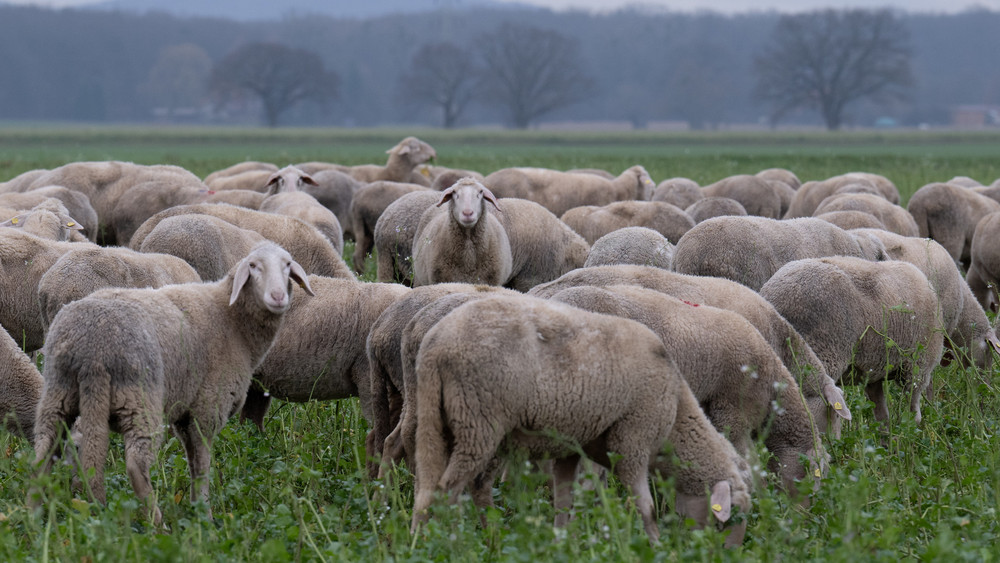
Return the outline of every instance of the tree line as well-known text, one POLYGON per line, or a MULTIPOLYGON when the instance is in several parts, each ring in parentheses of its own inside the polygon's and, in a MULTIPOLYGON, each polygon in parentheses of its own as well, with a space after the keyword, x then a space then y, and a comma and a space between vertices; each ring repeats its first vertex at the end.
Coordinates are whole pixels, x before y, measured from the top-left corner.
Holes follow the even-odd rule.
POLYGON ((871 124, 882 115, 904 124, 946 124, 951 107, 964 104, 1000 104, 1000 70, 994 60, 1000 49, 1000 13, 977 9, 954 15, 918 15, 882 11, 825 11, 793 16, 759 12, 732 15, 629 11, 601 15, 540 10, 443 9, 433 12, 358 20, 315 17, 253 22, 0 6, 0 120, 24 120, 265 122, 269 124, 362 126, 388 124, 422 124, 448 127, 498 123, 522 128, 544 121, 625 120, 640 128, 657 121, 684 121, 699 129, 738 123, 818 123, 831 127, 871 124), (281 64, 264 64, 275 50, 284 53, 281 64), (840 49, 811 50, 818 45, 840 45, 840 49), (239 73, 240 54, 251 52, 239 73))

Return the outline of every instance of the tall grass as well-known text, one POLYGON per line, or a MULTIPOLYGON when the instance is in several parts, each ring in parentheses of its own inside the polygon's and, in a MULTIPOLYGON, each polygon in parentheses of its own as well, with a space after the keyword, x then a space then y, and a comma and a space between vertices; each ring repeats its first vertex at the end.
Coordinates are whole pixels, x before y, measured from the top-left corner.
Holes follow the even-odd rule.
MULTIPOLYGON (((807 509, 775 490, 772 475, 754 495, 746 542, 735 550, 724 550, 718 530, 696 531, 671 511, 671 483, 655 483, 662 544, 651 548, 625 490, 612 478, 609 489, 577 490, 574 499, 575 518, 566 530, 555 530, 547 479, 521 460, 511 462, 508 479, 496 487, 496 507, 485 512, 485 528, 470 502, 435 504, 433 517, 416 537, 409 532, 413 480, 404 466, 383 481, 369 481, 364 474, 364 436, 368 429, 356 400, 301 404, 275 403, 262 434, 250 425, 231 421, 214 443, 211 473, 211 519, 188 499, 189 476, 181 445, 168 436, 157 457, 152 477, 165 528, 153 529, 143 519, 126 478, 121 441, 115 436, 108 461, 108 504, 98 507, 71 492, 71 468, 60 464, 41 483, 46 498, 40 513, 30 512, 23 501, 31 479, 33 453, 24 441, 0 432, 0 561, 371 561, 516 561, 837 560, 895 561, 906 559, 991 561, 997 559, 1000 459, 997 437, 1000 406, 993 374, 954 364, 934 370, 935 399, 924 402, 922 424, 916 425, 906 407, 909 395, 898 385, 887 384, 891 423, 880 428, 860 386, 845 389, 853 417, 839 440, 828 441, 832 469, 807 509)), ((680 174, 702 182, 772 166, 788 167, 806 180, 854 170, 883 173, 903 189, 964 174, 988 182, 1000 175, 997 138, 942 139, 936 142, 831 136, 801 140, 731 136, 617 136, 602 141, 581 135, 429 133, 443 164, 487 171, 506 165, 583 166, 620 170, 638 161, 650 168, 657 180, 680 174), (875 147, 869 154, 857 148, 863 142, 875 147)), ((0 131, 0 180, 35 166, 49 168, 76 159, 112 158, 178 164, 201 174, 246 158, 278 161, 333 160, 339 147, 357 161, 377 161, 405 132, 327 132, 140 131, 0 131)), ((757 456, 767 456, 758 443, 757 456)))

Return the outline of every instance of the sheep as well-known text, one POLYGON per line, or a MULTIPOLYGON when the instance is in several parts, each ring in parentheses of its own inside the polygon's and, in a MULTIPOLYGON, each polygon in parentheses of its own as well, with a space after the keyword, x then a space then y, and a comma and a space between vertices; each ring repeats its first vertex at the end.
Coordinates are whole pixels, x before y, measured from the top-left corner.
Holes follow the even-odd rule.
POLYGON ((444 169, 431 174, 433 178, 430 186, 431 190, 442 191, 453 185, 461 179, 465 177, 471 177, 481 182, 485 181, 485 176, 478 172, 470 170, 460 169, 444 169))
POLYGON ((799 383, 818 430, 839 436, 842 420, 849 420, 851 416, 842 392, 835 384, 822 363, 803 338, 775 309, 772 305, 757 293, 742 285, 727 279, 686 275, 646 266, 617 265, 585 268, 572 271, 551 282, 534 287, 528 294, 547 299, 564 288, 586 285, 605 287, 611 285, 634 285, 651 289, 691 302, 730 310, 743 316, 758 330, 799 383))
POLYGON ((98 247, 87 245, 64 253, 40 278, 37 291, 43 329, 47 330, 58 311, 68 303, 81 299, 98 289, 106 287, 139 288, 148 287, 155 288, 170 284, 197 283, 203 281, 196 271, 181 258, 165 254, 154 254, 138 252, 125 247, 98 247))
POLYGON ((34 424, 35 412, 43 389, 43 380, 33 361, 27 356, 5 330, 0 330, 0 423, 12 434, 25 439, 31 443, 34 439, 34 424))
POLYGON ((278 170, 278 167, 272 163, 256 161, 245 161, 233 165, 223 169, 217 170, 205 176, 203 182, 207 185, 213 182, 218 178, 232 176, 246 172, 253 171, 264 171, 273 172, 278 170))
POLYGON ((673 262, 675 271, 686 274, 727 278, 757 290, 785 263, 801 258, 840 255, 854 256, 871 260, 885 260, 884 246, 878 240, 862 234, 854 234, 825 221, 814 218, 800 218, 792 220, 780 220, 757 217, 731 217, 714 218, 704 221, 686 233, 676 245, 673 262))
MULTIPOLYGON (((456 293, 489 293, 500 291, 497 287, 457 283, 444 283, 417 287, 388 306, 371 326, 366 339, 366 357, 370 369, 372 417, 369 435, 366 440, 366 449, 369 461, 369 472, 373 478, 378 470, 373 461, 384 450, 386 438, 392 428, 397 427, 402 409, 404 388, 401 347, 402 334, 406 325, 420 309, 439 298, 456 293)), ((401 451, 391 456, 396 462, 401 458, 401 451)), ((397 444, 394 449, 402 446, 397 444)))
MULTIPOLYGON (((315 176, 315 174, 331 170, 336 170, 339 172, 338 168, 342 167, 342 165, 323 161, 309 161, 305 162, 295 163, 294 166, 299 169, 308 174, 315 176)), ((276 166, 274 170, 278 170, 276 166)))
MULTIPOLYGON (((78 420, 81 475, 89 475, 89 493, 102 504, 105 500, 104 469, 110 429, 123 434, 127 470, 134 492, 157 527, 161 521, 160 509, 149 499, 152 488, 149 471, 161 438, 159 429, 164 417, 184 447, 191 474, 191 500, 208 502, 212 440, 233 414, 241 409, 251 376, 270 346, 290 305, 292 281, 312 294, 306 274, 287 252, 271 242, 259 244, 224 280, 213 283, 170 285, 157 289, 103 289, 64 307, 53 321, 45 347, 44 386, 36 416, 34 442, 39 473, 49 472, 66 428, 78 420)), ((35 491, 29 493, 29 503, 37 506, 41 496, 35 491)))
POLYGON ((789 170, 781 168, 770 168, 759 171, 754 176, 768 180, 772 180, 781 182, 796 190, 801 186, 802 182, 795 173, 789 170))
POLYGON ((708 417, 720 432, 724 432, 739 454, 745 457, 751 452, 753 434, 764 436, 764 444, 774 457, 769 465, 771 471, 780 476, 785 490, 795 493, 795 482, 806 478, 807 472, 798 456, 805 456, 813 467, 809 477, 821 476, 825 470, 827 456, 796 381, 761 335, 745 318, 731 311, 686 302, 653 290, 632 286, 612 286, 605 288, 583 286, 561 290, 549 299, 593 312, 617 316, 641 322, 658 335, 708 417))
MULTIPOLYGON (((659 540, 648 479, 649 468, 676 476, 678 511, 699 513, 701 525, 707 524, 708 503, 713 503, 716 520, 728 521, 733 504, 748 511, 750 498, 746 464, 729 443, 712 428, 657 336, 635 321, 596 314, 539 299, 521 296, 482 298, 458 307, 435 325, 423 339, 417 359, 417 475, 412 526, 415 530, 424 519, 436 489, 456 493, 511 447, 526 448, 533 459, 547 454, 555 459, 555 504, 559 526, 565 523, 569 499, 568 483, 573 479, 581 450, 595 461, 609 468, 608 450, 621 455, 613 469, 623 484, 630 488, 651 543, 659 540), (685 465, 677 468, 659 459, 658 452, 668 442, 685 465), (474 346, 456 346, 460 342, 476 342, 474 346), (705 490, 712 489, 710 502, 705 490)), ((744 524, 734 527, 725 544, 737 545, 743 541, 744 524)))
MULTIPOLYGON (((53 185, 59 185, 82 193, 88 197, 98 217, 100 224, 96 239, 107 245, 118 243, 111 218, 118 200, 129 188, 147 181, 160 180, 177 187, 190 185, 203 186, 201 180, 190 172, 178 166, 166 165, 140 165, 129 162, 115 161, 101 161, 97 162, 74 162, 55 168, 37 178, 30 184, 29 189, 53 185)), ((128 241, 119 241, 123 244, 128 241)))
POLYGON ((955 176, 944 183, 967 188, 974 188, 983 186, 980 182, 972 178, 965 176, 955 176))
POLYGON ((687 178, 675 177, 660 182, 656 187, 651 197, 651 201, 660 201, 673 204, 682 209, 686 208, 705 197, 697 183, 687 178))
POLYGON ((0 229, 0 323, 25 351, 32 352, 42 347, 44 332, 37 295, 37 290, 41 277, 62 255, 83 245, 90 246, 88 242, 63 242, 43 239, 16 229, 0 229))
POLYGON ((314 227, 325 237, 339 254, 343 254, 344 239, 340 224, 335 214, 322 205, 312 196, 304 192, 284 192, 268 195, 261 204, 259 211, 297 218, 314 227))
POLYGON ((192 185, 176 186, 172 182, 152 181, 136 185, 124 193, 118 200, 112 213, 111 223, 115 226, 116 240, 126 245, 130 241, 136 230, 143 222, 157 213, 175 206, 205 203, 226 203, 254 210, 258 210, 265 197, 263 193, 249 190, 239 189, 220 191, 210 190, 205 186, 192 185))
POLYGON ((615 175, 603 169, 593 168, 575 168, 573 169, 566 170, 566 172, 571 173, 583 173, 596 175, 605 179, 609 180, 613 180, 615 177, 615 175))
POLYGON ((967 267, 970 260, 971 244, 977 223, 986 215, 1000 210, 1000 203, 973 190, 952 185, 939 183, 931 183, 920 188, 911 196, 907 204, 907 209, 916 221, 919 231, 919 236, 932 238, 943 246, 957 263, 967 267))
POLYGON ((191 214, 212 215, 245 229, 252 230, 277 243, 290 252, 308 273, 332 277, 354 279, 353 275, 333 246, 313 227, 296 218, 266 213, 223 204, 193 204, 173 207, 158 213, 147 220, 138 228, 129 245, 133 249, 140 249, 145 238, 163 219, 180 215, 191 214))
POLYGON ((672 262, 674 250, 674 245, 657 231, 644 227, 627 227, 610 232, 593 243, 583 267, 619 264, 635 264, 659 267, 668 270, 672 269, 672 262))
POLYGON ((939 302, 926 276, 913 264, 901 261, 874 262, 852 257, 837 256, 799 260, 785 264, 761 289, 759 294, 774 305, 775 309, 797 329, 826 367, 827 372, 844 384, 863 384, 867 395, 875 404, 875 419, 882 422, 889 418, 882 380, 897 379, 911 391, 910 408, 917 423, 921 421, 920 398, 931 382, 931 372, 942 358, 944 333, 938 312, 939 302))
POLYGON ((5 182, 0 182, 0 193, 5 193, 24 192, 35 180, 48 172, 48 169, 34 169, 22 173, 5 182))
POLYGON ((660 233, 674 244, 689 230, 695 225, 695 221, 681 208, 665 202, 639 201, 620 201, 600 207, 592 206, 583 206, 570 209, 559 218, 591 244, 606 234, 623 227, 638 226, 648 227, 660 233))
POLYGON ((714 217, 723 216, 747 216, 748 214, 742 204, 735 200, 727 197, 723 197, 714 196, 700 199, 686 208, 685 212, 691 217, 695 224, 697 224, 714 217))
POLYGON ((898 204, 900 199, 898 190, 893 183, 883 176, 867 173, 854 172, 830 178, 817 182, 807 182, 801 185, 794 195, 787 211, 782 217, 786 219, 812 216, 815 210, 824 199, 837 193, 872 193, 880 195, 891 203, 898 204))
POLYGON ((386 207, 376 223, 373 235, 377 258, 376 280, 382 282, 394 282, 412 286, 412 248, 415 234, 423 212, 438 203, 441 193, 429 190, 419 190, 404 195, 386 207))
POLYGON ((418 286, 444 282, 464 282, 497 285, 505 284, 511 277, 513 260, 507 232, 497 217, 485 211, 487 201, 497 210, 501 209, 493 193, 474 178, 464 178, 455 185, 442 192, 437 204, 424 212, 414 238, 413 255, 413 285, 418 286), (444 203, 450 203, 446 208, 440 208, 444 203))
POLYGON ((204 183, 209 189, 214 191, 245 190, 254 191, 263 193, 268 190, 268 183, 275 171, 267 169, 252 169, 237 174, 215 177, 210 181, 204 183))
POLYGON ((823 200, 814 212, 814 216, 829 212, 838 211, 854 210, 866 212, 878 218, 885 226, 887 230, 900 235, 910 237, 919 236, 919 229, 912 215, 904 208, 898 205, 890 203, 882 197, 871 194, 845 193, 831 195, 823 200))
POLYGON ((981 368, 987 368, 991 359, 990 347, 1000 347, 1000 342, 990 324, 983 307, 978 304, 971 285, 971 269, 967 275, 968 283, 962 278, 961 273, 946 250, 938 243, 930 239, 902 236, 882 230, 873 229, 861 231, 882 240, 889 258, 908 262, 916 266, 929 280, 939 301, 941 318, 946 337, 945 347, 962 360, 967 359, 981 368))
POLYGON ((421 185, 384 181, 378 181, 362 186, 355 194, 351 202, 349 212, 351 228, 355 238, 356 243, 353 255, 353 266, 355 271, 359 273, 364 271, 365 258, 371 251, 374 246, 374 230, 380 216, 390 204, 404 195, 420 190, 431 191, 427 188, 421 185))
POLYGON ((985 310, 1000 302, 997 296, 997 285, 1000 281, 1000 255, 995 244, 1000 234, 1000 212, 993 212, 982 217, 976 225, 970 248, 970 265, 966 275, 966 279, 976 299, 985 310))
POLYGON ((764 178, 765 180, 772 188, 779 198, 780 202, 780 210, 777 218, 782 218, 787 212, 794 197, 796 190, 786 183, 782 181, 764 178))
POLYGON ((754 176, 742 174, 727 177, 701 188, 702 193, 707 197, 726 197, 737 200, 744 208, 748 215, 777 219, 781 217, 781 198, 777 191, 764 179, 754 176))
POLYGON ((379 181, 386 181, 415 183, 426 187, 430 185, 430 181, 416 170, 417 166, 436 158, 436 152, 432 146, 414 137, 410 136, 405 138, 396 145, 386 151, 389 156, 385 166, 369 164, 338 168, 361 182, 368 183, 379 181))
POLYGON ((634 200, 649 201, 654 184, 644 167, 637 165, 627 169, 613 180, 607 180, 597 175, 584 173, 572 173, 540 168, 507 168, 496 171, 488 175, 483 183, 500 198, 520 198, 539 203, 558 217, 573 207, 588 205, 603 206, 617 201, 634 200))
POLYGON ((27 233, 50 240, 57 241, 79 242, 88 241, 86 237, 79 233, 84 227, 70 217, 65 207, 59 200, 52 198, 47 198, 29 210, 10 213, 14 210, 5 210, 0 207, 0 218, 10 217, 0 223, 0 227, 9 227, 19 229, 27 233))
POLYGON ((173 255, 183 260, 192 267, 203 281, 215 281, 221 279, 259 242, 265 240, 259 233, 242 228, 214 216, 197 214, 186 214, 166 218, 159 222, 144 239, 138 250, 145 253, 157 253, 173 255))
POLYGON ((874 229, 887 230, 885 224, 875 216, 867 212, 854 210, 845 210, 843 211, 833 211, 815 215, 815 217, 837 226, 845 230, 868 228, 874 229))
POLYGON ((87 197, 82 193, 60 186, 45 186, 26 192, 16 192, 0 194, 0 206, 14 207, 20 209, 29 209, 49 198, 54 198, 60 201, 65 207, 67 214, 82 227, 83 231, 91 242, 96 242, 96 235, 98 228, 98 219, 97 214, 87 197))
POLYGON ((335 214, 341 227, 345 239, 354 240, 354 236, 350 219, 350 205, 356 192, 361 188, 362 184, 347 174, 335 169, 313 171, 311 175, 316 184, 305 184, 300 190, 313 196, 319 203, 335 214))

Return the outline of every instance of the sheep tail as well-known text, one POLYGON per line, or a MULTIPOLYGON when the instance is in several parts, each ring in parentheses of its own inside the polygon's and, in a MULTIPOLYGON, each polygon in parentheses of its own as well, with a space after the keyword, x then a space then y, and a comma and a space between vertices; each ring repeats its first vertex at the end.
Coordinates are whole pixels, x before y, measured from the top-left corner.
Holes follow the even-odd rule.
MULTIPOLYGON (((444 432, 443 401, 443 388, 439 370, 433 369, 420 370, 416 392, 417 396, 416 469, 415 498, 411 531, 415 531, 419 523, 427 519, 426 510, 430 505, 435 491, 445 471, 448 453, 444 432)), ((422 363, 418 357, 418 367, 422 363)))
POLYGON ((79 377, 80 385, 80 414, 77 426, 78 433, 81 437, 80 452, 80 468, 82 476, 88 482, 90 493, 100 503, 105 503, 103 473, 109 446, 109 414, 111 410, 111 375, 104 364, 94 361, 79 377))

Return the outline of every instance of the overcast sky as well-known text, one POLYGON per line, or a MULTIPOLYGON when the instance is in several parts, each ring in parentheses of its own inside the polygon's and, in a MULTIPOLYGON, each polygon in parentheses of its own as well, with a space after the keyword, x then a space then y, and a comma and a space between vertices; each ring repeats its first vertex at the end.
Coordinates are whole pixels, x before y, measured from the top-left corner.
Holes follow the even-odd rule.
MULTIPOLYGON (((712 10, 726 13, 745 12, 756 10, 775 10, 785 12, 804 11, 826 7, 841 8, 859 7, 864 8, 890 7, 909 11, 953 13, 975 6, 1000 11, 1000 0, 713 0, 709 1, 701 0, 495 0, 502 2, 515 2, 541 6, 559 10, 575 8, 599 11, 610 11, 630 5, 645 5, 678 11, 712 10)), ((62 7, 95 3, 101 0, 1 0, 4 2, 16 4, 33 4, 62 7)), ((440 0, 460 5, 467 2, 461 0, 440 0)))

